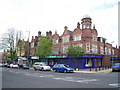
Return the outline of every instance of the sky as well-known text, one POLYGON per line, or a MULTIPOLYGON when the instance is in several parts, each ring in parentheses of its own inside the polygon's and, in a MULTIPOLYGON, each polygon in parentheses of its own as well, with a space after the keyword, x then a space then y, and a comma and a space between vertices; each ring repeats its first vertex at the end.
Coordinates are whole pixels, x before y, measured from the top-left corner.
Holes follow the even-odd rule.
POLYGON ((88 15, 91 17, 92 21, 92 25, 95 24, 95 26, 98 32, 98 36, 100 36, 106 38, 108 43, 110 43, 114 41, 113 46, 115 47, 117 43, 118 46, 118 1, 120 0, 0 0, 0 37, 1 35, 1 34, 6 32, 9 28, 16 28, 14 29, 23 31, 24 37, 27 41, 28 36, 28 32, 25 31, 30 31, 30 40, 32 36, 36 36, 38 35, 38 31, 41 31, 43 36, 44 35, 46 34, 46 31, 50 31, 51 30, 54 35, 55 31, 60 35, 62 35, 62 34, 64 30, 64 26, 67 26, 69 30, 73 31, 77 26, 77 22, 80 22, 81 24, 81 19, 82 19, 84 15, 88 15))

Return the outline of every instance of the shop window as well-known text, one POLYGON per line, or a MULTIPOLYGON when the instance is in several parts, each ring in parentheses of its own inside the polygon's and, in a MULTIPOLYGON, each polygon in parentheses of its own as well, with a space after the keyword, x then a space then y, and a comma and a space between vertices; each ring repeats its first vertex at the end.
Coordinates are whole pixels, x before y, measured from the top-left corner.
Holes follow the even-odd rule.
POLYGON ((101 59, 95 59, 95 66, 101 66, 101 59))
POLYGON ((92 60, 90 59, 86 59, 86 65, 84 66, 88 67, 92 66, 92 60))

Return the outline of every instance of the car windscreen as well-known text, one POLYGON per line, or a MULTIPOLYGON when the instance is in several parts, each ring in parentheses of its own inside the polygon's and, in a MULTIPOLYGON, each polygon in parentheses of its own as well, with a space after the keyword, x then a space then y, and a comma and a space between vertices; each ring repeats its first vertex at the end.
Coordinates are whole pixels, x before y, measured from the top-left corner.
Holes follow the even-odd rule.
POLYGON ((65 67, 69 67, 69 65, 64 65, 65 67))
POLYGON ((120 66, 120 63, 115 63, 115 66, 120 66))
POLYGON ((36 65, 40 65, 38 64, 33 64, 36 65))

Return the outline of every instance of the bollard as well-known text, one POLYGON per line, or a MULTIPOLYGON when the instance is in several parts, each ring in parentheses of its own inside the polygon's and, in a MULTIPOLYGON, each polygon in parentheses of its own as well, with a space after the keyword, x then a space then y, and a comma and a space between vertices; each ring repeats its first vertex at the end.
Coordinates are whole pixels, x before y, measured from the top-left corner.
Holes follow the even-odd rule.
POLYGON ((90 70, 91 72, 91 68, 90 66, 90 70))
POLYGON ((100 68, 99 66, 99 70, 100 72, 100 68))
POLYGON ((95 68, 95 71, 97 71, 97 68, 95 68))
POLYGON ((106 67, 105 65, 105 69, 108 69, 106 67))
POLYGON ((102 70, 104 70, 104 67, 102 65, 102 70))

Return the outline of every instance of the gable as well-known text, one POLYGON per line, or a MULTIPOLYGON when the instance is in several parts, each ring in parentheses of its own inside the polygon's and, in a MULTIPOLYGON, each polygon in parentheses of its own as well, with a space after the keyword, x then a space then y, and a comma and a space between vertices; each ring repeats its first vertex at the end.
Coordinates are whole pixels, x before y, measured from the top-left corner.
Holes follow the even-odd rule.
POLYGON ((69 36, 70 34, 68 30, 64 30, 63 34, 61 35, 64 36, 69 36))

